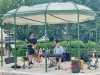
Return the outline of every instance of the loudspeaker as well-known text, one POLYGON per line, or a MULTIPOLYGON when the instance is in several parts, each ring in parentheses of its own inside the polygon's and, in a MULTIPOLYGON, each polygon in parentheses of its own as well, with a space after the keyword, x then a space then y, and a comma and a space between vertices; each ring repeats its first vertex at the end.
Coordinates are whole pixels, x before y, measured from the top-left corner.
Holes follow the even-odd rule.
POLYGON ((66 60, 66 54, 63 53, 63 57, 61 58, 61 62, 65 62, 66 60))
POLYGON ((75 60, 70 61, 72 62, 72 69, 71 67, 72 73, 79 73, 80 71, 80 70, 78 66, 78 62, 79 61, 75 60))
MULTIPOLYGON (((77 67, 75 68, 78 68, 78 60, 74 60, 76 59, 72 60, 72 67, 73 65, 77 67)), ((80 68, 83 69, 84 67, 84 61, 82 60, 80 60, 80 68)))
POLYGON ((72 60, 71 63, 72 61, 72 65, 74 65, 78 67, 78 60, 72 60))
POLYGON ((66 59, 67 61, 71 61, 71 57, 69 52, 67 52, 66 59))
POLYGON ((69 52, 63 53, 65 56, 65 60, 67 61, 71 61, 71 57, 69 52))
POLYGON ((88 43, 88 37, 86 36, 83 37, 83 42, 86 43, 88 43))
POLYGON ((14 57, 8 57, 10 58, 5 58, 5 63, 8 64, 15 62, 14 61, 14 57))

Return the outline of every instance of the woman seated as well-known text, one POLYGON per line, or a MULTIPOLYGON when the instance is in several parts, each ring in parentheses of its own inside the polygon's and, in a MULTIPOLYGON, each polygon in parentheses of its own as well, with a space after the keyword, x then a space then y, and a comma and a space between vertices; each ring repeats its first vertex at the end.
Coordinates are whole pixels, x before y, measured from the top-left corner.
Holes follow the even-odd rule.
POLYGON ((94 50, 92 52, 92 57, 95 58, 96 52, 96 48, 94 48, 94 50))

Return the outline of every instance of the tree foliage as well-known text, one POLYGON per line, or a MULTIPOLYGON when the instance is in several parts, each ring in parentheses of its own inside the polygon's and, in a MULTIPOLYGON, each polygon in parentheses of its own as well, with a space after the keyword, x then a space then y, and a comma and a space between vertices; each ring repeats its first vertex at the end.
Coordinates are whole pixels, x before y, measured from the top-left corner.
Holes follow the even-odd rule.
MULTIPOLYGON (((45 35, 44 32, 45 34, 45 26, 29 26, 25 25, 21 26, 22 25, 18 26, 17 25, 17 29, 16 34, 18 39, 25 40, 23 39, 28 38, 28 34, 29 32, 33 32, 36 37, 39 38, 45 35)), ((25 5, 30 6, 32 5, 34 0, 1 0, 0 3, 0 13, 1 13, 0 17, 4 16, 2 15, 9 11, 13 9, 18 8, 20 6, 25 5)), ((95 29, 96 24, 97 24, 98 27, 98 33, 100 32, 100 18, 99 20, 98 18, 97 23, 96 23, 94 19, 94 21, 89 21, 82 23, 80 23, 80 37, 81 41, 84 35, 85 36, 89 35, 90 32, 91 34, 91 39, 95 39, 96 34, 95 29)), ((56 25, 47 25, 47 36, 49 37, 53 37, 58 38, 56 37, 61 37, 66 30, 65 26, 66 28, 66 25, 64 24, 58 24, 56 25)), ((95 11, 100 11, 100 0, 70 0, 78 4, 80 4, 85 5, 89 7, 95 11)), ((77 37, 77 29, 78 31, 77 26, 77 24, 70 24, 72 23, 68 24, 68 34, 72 36, 74 38, 72 39, 77 39, 78 35, 77 37)), ((2 27, 4 28, 6 33, 8 34, 7 30, 9 30, 13 32, 14 28, 12 27, 15 26, 10 24, 6 24, 2 27)), ((61 0, 64 2, 71 1, 69 0, 61 0)), ((100 39, 100 34, 98 34, 98 39, 99 37, 100 39)), ((98 17, 100 16, 98 13, 98 17)))

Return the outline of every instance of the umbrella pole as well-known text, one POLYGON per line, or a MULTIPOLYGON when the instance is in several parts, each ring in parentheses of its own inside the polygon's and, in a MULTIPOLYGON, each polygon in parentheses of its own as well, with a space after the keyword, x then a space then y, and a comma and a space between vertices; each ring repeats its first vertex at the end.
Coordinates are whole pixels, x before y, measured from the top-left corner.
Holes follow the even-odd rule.
MULTIPOLYGON (((2 19, 1 22, 1 49, 2 51, 3 49, 3 39, 2 28, 2 19)), ((2 65, 3 67, 3 54, 1 50, 1 67, 2 65)))
MULTIPOLYGON (((46 29, 47 25, 46 27, 47 23, 46 18, 47 20, 46 15, 46 10, 44 14, 45 18, 45 50, 46 48, 46 41, 47 31, 46 29)), ((45 72, 47 72, 47 53, 46 51, 45 60, 45 72)))
POLYGON ((67 45, 66 52, 68 52, 68 24, 66 24, 66 39, 67 45))
POLYGON ((27 24, 27 37, 28 39, 29 30, 29 26, 27 24))
POLYGON ((71 34, 70 37, 70 54, 72 57, 71 45, 71 34))
POLYGON ((14 32, 15 44, 15 50, 14 54, 15 58, 14 56, 15 64, 15 69, 16 71, 17 59, 17 53, 16 49, 17 51, 16 46, 16 15, 14 13, 14 32))
POLYGON ((10 56, 10 26, 9 28, 9 58, 10 56))
POLYGON ((90 49, 90 32, 89 35, 89 58, 91 58, 90 49))
POLYGON ((96 18, 96 61, 98 61, 98 52, 97 41, 97 16, 96 18))
POLYGON ((78 14, 78 61, 79 73, 80 71, 80 45, 79 44, 80 44, 79 40, 80 42, 79 35, 79 12, 78 14))
MULTIPOLYGON (((88 47, 89 51, 89 59, 91 59, 91 54, 90 45, 92 44, 90 44, 91 32, 89 28, 89 49, 88 47)), ((90 25, 90 20, 89 23, 90 25)))

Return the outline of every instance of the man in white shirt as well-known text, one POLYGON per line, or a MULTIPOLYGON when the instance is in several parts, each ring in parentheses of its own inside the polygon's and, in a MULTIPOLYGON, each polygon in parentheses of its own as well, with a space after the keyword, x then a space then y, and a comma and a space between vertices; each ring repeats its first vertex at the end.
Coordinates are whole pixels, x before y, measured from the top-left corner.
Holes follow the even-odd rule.
MULTIPOLYGON (((56 45, 54 49, 54 54, 60 54, 64 53, 64 48, 59 44, 61 43, 56 43, 56 45)), ((56 56, 56 61, 60 63, 59 64, 61 63, 61 58, 57 57, 56 56)), ((52 65, 52 61, 51 60, 52 60, 54 59, 50 58, 50 65, 49 67, 53 66, 52 65)))

